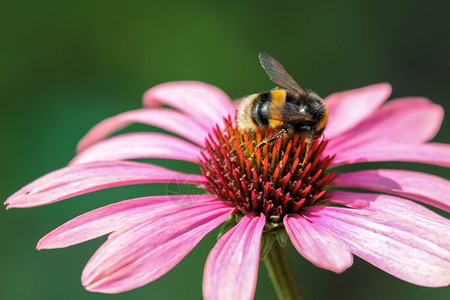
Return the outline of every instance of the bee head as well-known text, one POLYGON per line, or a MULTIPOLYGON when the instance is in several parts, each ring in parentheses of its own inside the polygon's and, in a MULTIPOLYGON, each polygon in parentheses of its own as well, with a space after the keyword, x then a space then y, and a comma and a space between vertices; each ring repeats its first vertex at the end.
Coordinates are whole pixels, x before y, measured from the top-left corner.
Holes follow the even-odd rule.
POLYGON ((328 110, 323 99, 314 92, 308 91, 306 95, 308 106, 308 110, 311 115, 313 115, 316 121, 316 124, 314 132, 316 137, 320 137, 324 130, 328 120, 328 110))

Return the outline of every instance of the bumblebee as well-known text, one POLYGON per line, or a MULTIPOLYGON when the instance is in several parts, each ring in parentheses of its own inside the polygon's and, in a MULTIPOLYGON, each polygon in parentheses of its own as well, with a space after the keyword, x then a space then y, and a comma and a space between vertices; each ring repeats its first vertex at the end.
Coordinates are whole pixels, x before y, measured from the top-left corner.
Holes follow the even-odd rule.
POLYGON ((279 131, 258 145, 259 147, 272 142, 286 135, 299 135, 306 140, 308 150, 312 141, 320 137, 324 130, 328 120, 328 111, 322 98, 312 91, 304 91, 294 79, 290 76, 282 65, 275 58, 264 52, 259 54, 259 61, 272 81, 285 89, 276 88, 268 92, 261 93, 248 96, 243 99, 237 113, 236 122, 240 132, 246 131, 253 132, 258 128, 279 128, 279 131))

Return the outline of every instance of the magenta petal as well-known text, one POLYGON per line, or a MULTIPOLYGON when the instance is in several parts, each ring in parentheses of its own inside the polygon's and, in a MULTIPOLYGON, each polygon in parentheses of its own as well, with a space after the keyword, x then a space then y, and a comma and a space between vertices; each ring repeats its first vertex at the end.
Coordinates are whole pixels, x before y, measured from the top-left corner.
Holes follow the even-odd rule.
POLYGON ((189 117, 179 112, 169 109, 142 109, 126 112, 104 120, 93 127, 80 141, 77 147, 77 151, 80 151, 123 128, 133 123, 142 123, 158 127, 177 134, 202 146, 207 135, 207 131, 189 117))
POLYGON ((134 162, 116 161, 105 161, 103 162, 95 162, 71 166, 52 172, 41 177, 27 185, 8 198, 5 203, 9 208, 16 207, 32 207, 51 203, 79 195, 107 188, 119 186, 145 183, 168 182, 172 182, 192 184, 201 184, 206 182, 202 176, 189 174, 184 174, 148 164, 134 162))
POLYGON ((161 84, 152 88, 145 93, 143 98, 144 106, 151 107, 159 105, 169 105, 181 111, 195 120, 205 128, 209 130, 217 123, 221 122, 224 117, 235 114, 235 110, 229 97, 221 90, 211 85, 202 82, 188 81, 180 82, 172 82, 161 84))
POLYGON ((397 195, 406 197, 426 203, 450 212, 450 181, 433 175, 418 172, 399 170, 371 170, 369 171, 363 171, 339 174, 332 183, 332 186, 350 187, 370 190, 397 195))
POLYGON ((365 146, 365 144, 384 144, 395 143, 399 144, 406 143, 421 143, 432 139, 439 129, 443 118, 443 111, 442 107, 424 98, 404 98, 390 101, 369 117, 352 129, 330 141, 328 148, 336 153, 345 150, 365 146))
POLYGON ((223 236, 216 244, 208 256, 205 267, 203 279, 203 297, 208 300, 217 299, 253 299, 255 293, 260 253, 260 248, 262 233, 265 223, 265 219, 264 215, 258 216, 252 213, 247 215, 234 227, 223 236))
POLYGON ((300 254, 315 265, 322 268, 338 273, 341 273, 351 266, 353 262, 353 257, 344 242, 338 237, 313 223, 310 222, 298 214, 293 214, 289 217, 285 217, 283 221, 284 225, 292 243, 300 254))
POLYGON ((190 143, 178 138, 163 134, 153 133, 131 133, 117 136, 97 143, 79 153, 71 162, 71 164, 77 164, 95 161, 136 159, 139 158, 162 158, 184 160, 194 162, 198 162, 198 156, 200 152, 200 148, 190 143))
POLYGON ((221 201, 214 195, 176 195, 174 196, 156 196, 139 198, 123 201, 102 207, 79 216, 65 223, 46 235, 38 242, 37 249, 61 248, 84 242, 91 239, 96 238, 120 229, 131 227, 154 218, 160 218, 164 216, 192 206, 214 201, 221 201))
POLYGON ((348 91, 335 93, 329 96, 324 100, 329 111, 329 120, 325 132, 325 136, 328 138, 332 138, 340 134, 353 127, 375 111, 383 102, 387 100, 391 92, 391 86, 386 83, 382 83, 348 91))
POLYGON ((442 221, 438 223, 422 218, 420 214, 410 213, 406 215, 393 214, 382 211, 376 211, 330 207, 308 207, 304 214, 307 219, 313 223, 317 223, 341 238, 347 245, 351 252, 379 268, 405 281, 419 285, 432 287, 447 286, 450 282, 450 234, 448 221, 441 217, 442 221))
MULTIPOLYGON (((345 164, 365 162, 388 161, 403 161, 424 163, 450 167, 450 145, 446 144, 431 143, 421 144, 411 146, 411 144, 397 144, 387 144, 382 146, 374 144, 370 144, 357 148, 353 148, 337 153, 331 165, 332 167, 345 164)), ((333 153, 327 148, 324 155, 333 155, 333 153)))
POLYGON ((236 111, 238 109, 241 104, 243 98, 239 98, 241 99, 237 99, 233 101, 232 100, 232 104, 236 111))
POLYGON ((156 279, 168 272, 186 256, 204 236, 227 219, 234 208, 230 203, 219 200, 214 202, 203 203, 187 208, 180 207, 178 211, 160 218, 150 220, 124 230, 117 231, 110 235, 108 239, 96 252, 87 264, 82 275, 82 284, 90 291, 109 293, 119 293, 139 287, 156 279))
POLYGON ((327 197, 334 203, 344 205, 352 208, 368 210, 369 211, 389 213, 389 214, 396 215, 403 218, 408 218, 420 220, 420 222, 434 222, 436 228, 444 228, 450 226, 450 221, 419 204, 412 201, 394 196, 388 195, 368 193, 361 193, 338 191, 327 192, 327 197))

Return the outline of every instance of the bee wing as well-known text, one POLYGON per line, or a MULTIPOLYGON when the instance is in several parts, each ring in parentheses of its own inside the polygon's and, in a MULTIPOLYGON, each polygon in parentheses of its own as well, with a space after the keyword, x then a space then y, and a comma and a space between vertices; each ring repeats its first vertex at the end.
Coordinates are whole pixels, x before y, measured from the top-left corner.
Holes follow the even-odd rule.
POLYGON ((258 56, 261 64, 272 81, 277 84, 283 87, 297 92, 300 94, 305 94, 304 90, 300 87, 298 83, 292 78, 281 64, 274 58, 265 52, 261 52, 258 56))
POLYGON ((281 103, 271 103, 269 113, 269 119, 271 119, 286 122, 311 122, 315 120, 311 114, 306 112, 296 105, 288 102, 281 103))

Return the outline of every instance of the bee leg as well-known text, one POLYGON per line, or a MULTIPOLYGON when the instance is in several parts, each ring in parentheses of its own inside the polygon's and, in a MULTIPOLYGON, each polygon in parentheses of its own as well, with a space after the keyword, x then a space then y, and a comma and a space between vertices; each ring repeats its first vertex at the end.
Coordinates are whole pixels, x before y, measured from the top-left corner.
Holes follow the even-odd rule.
POLYGON ((256 149, 260 148, 279 139, 281 137, 286 133, 285 129, 281 129, 280 131, 276 133, 272 136, 267 139, 264 140, 256 146, 256 149))

